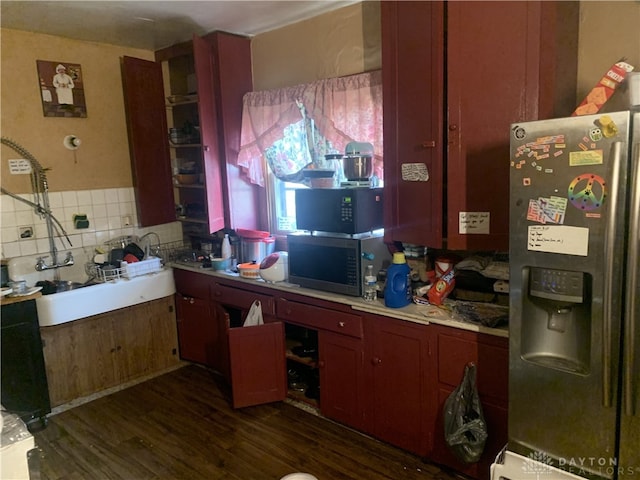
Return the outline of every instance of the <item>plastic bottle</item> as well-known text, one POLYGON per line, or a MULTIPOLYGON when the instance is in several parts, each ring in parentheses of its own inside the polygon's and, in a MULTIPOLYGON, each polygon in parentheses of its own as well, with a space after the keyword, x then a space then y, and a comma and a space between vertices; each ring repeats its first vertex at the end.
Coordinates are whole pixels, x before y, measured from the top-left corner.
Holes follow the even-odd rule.
POLYGON ((374 302, 377 298, 377 278, 374 274, 373 269, 373 265, 367 265, 366 273, 364 277, 363 292, 363 299, 367 302, 374 302))
POLYGON ((230 259, 232 255, 230 242, 228 233, 227 235, 226 233, 222 242, 221 251, 221 257, 226 260, 226 259, 230 259))
POLYGON ((384 298, 385 306, 393 308, 401 308, 411 303, 412 296, 411 291, 410 268, 406 262, 404 253, 400 252, 393 253, 393 262, 387 270, 387 278, 384 293, 384 298))

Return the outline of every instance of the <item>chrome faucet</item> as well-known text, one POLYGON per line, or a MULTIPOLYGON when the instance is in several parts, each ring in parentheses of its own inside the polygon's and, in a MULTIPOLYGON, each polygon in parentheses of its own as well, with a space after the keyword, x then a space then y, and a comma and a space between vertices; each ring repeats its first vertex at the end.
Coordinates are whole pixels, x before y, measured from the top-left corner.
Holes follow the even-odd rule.
POLYGON ((51 269, 55 269, 74 265, 74 260, 73 256, 71 252, 67 252, 66 258, 62 263, 58 263, 51 265, 47 265, 44 258, 48 258, 47 256, 39 257, 35 266, 36 271, 42 271, 51 269))

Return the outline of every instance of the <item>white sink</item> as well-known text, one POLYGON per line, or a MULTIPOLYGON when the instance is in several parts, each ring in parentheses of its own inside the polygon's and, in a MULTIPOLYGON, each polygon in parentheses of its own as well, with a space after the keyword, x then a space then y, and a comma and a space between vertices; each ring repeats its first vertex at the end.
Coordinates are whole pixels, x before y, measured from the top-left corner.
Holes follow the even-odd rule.
POLYGON ((122 308, 166 297, 175 294, 175 285, 171 268, 166 268, 159 272, 127 279, 125 278, 58 293, 42 296, 36 299, 36 303, 39 323, 41 327, 52 326, 122 308))

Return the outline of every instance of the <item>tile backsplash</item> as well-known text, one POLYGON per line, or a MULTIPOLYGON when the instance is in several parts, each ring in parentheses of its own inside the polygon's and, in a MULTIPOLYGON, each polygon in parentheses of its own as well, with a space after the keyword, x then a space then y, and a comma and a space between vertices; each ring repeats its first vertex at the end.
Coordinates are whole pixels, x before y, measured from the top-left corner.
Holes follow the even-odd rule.
MULTIPOLYGON (((114 188, 107 189, 55 192, 48 192, 49 203, 52 212, 66 232, 73 247, 60 232, 54 231, 56 248, 61 252, 72 249, 102 245, 109 240, 124 235, 136 235, 141 236, 150 231, 157 233, 162 244, 182 240, 182 225, 177 222, 139 229, 133 188, 114 188), (86 215, 89 224, 88 228, 76 228, 73 215, 86 215)), ((2 259, 27 256, 48 255, 50 248, 46 222, 35 212, 34 208, 6 194, 1 194, 0 199, 0 217, 2 252, 2 259)), ((18 196, 34 203, 33 194, 21 194, 18 196)))

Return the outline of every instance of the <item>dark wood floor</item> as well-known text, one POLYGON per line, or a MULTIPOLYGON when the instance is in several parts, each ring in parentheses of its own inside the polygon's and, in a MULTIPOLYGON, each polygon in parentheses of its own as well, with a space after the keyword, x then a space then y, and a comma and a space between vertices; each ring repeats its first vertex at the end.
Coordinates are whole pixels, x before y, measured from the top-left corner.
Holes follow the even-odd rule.
POLYGON ((323 480, 353 479, 358 480, 449 480, 458 478, 403 451, 350 430, 283 402, 238 410, 230 408, 227 395, 210 372, 193 364, 151 380, 50 417, 48 427, 34 435, 39 451, 34 463, 40 470, 33 472, 32 480, 121 479, 182 479, 277 480, 291 472, 308 472, 323 480))

